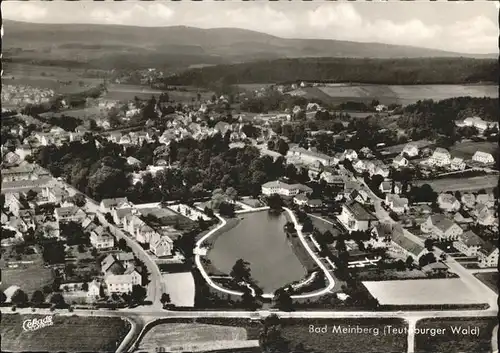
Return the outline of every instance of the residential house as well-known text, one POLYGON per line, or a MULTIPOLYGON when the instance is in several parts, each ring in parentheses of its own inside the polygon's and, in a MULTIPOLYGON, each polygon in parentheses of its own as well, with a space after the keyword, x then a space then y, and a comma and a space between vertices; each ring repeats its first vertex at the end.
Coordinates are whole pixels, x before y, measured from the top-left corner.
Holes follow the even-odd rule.
POLYGON ((496 224, 498 224, 498 220, 493 209, 488 208, 486 205, 478 204, 475 209, 474 212, 475 217, 476 215, 477 223, 486 226, 490 226, 496 224))
POLYGON ((399 182, 398 182, 385 181, 380 184, 379 189, 381 192, 386 193, 401 194, 402 190, 402 184, 399 182), (393 187, 394 185, 394 189, 393 187))
POLYGON ((438 147, 438 149, 437 147, 430 158, 429 156, 428 163, 431 165, 438 166, 442 167, 450 164, 451 162, 451 156, 449 151, 443 148, 438 147))
POLYGON ((405 155, 411 158, 416 157, 419 155, 419 149, 417 144, 415 143, 407 143, 403 149, 402 154, 403 155, 405 155))
POLYGON ((478 194, 476 198, 476 203, 479 205, 484 205, 491 208, 492 207, 494 207, 495 203, 495 198, 493 194, 478 194))
POLYGON ((101 270, 104 275, 109 273, 116 274, 123 274, 126 268, 128 268, 134 265, 134 257, 133 253, 127 252, 117 252, 119 253, 109 254, 101 263, 101 270))
POLYGON ((388 242, 389 242, 394 228, 393 224, 389 223, 380 223, 373 227, 370 234, 370 240, 364 242, 365 247, 370 246, 374 248, 386 247, 388 242))
POLYGON ((359 158, 357 152, 351 149, 348 149, 344 151, 343 156, 344 159, 349 159, 347 160, 353 161, 359 158))
POLYGON ((477 128, 480 133, 484 132, 488 127, 499 127, 499 123, 497 122, 490 122, 486 121, 481 118, 476 116, 477 117, 469 117, 461 121, 456 122, 457 127, 458 126, 472 126, 476 128, 477 128))
POLYGON ((484 152, 480 151, 476 151, 473 156, 472 159, 474 161, 485 164, 491 164, 495 162, 494 157, 489 153, 484 152))
POLYGON ((17 154, 15 152, 9 151, 3 156, 3 160, 6 165, 15 166, 19 165, 22 161, 21 157, 17 154))
POLYGON ((437 198, 437 202, 440 208, 446 212, 455 212, 459 210, 461 206, 461 203, 456 199, 454 195, 445 193, 441 193, 437 198))
POLYGON ((397 214, 400 215, 406 212, 409 208, 409 203, 407 198, 400 198, 398 195, 394 194, 387 194, 386 197, 385 202, 390 209, 397 214))
POLYGON ((87 214, 80 208, 76 206, 67 206, 69 207, 64 207, 56 208, 55 211, 55 216, 57 221, 60 222, 68 222, 72 221, 78 223, 79 223, 84 220, 87 216, 87 214))
POLYGON ((400 168, 407 167, 409 163, 409 161, 402 155, 397 155, 393 160, 392 165, 396 168, 400 168))
POLYGON ((424 254, 428 252, 425 247, 415 242, 411 239, 405 236, 403 228, 399 224, 395 224, 393 228, 390 238, 389 250, 399 255, 404 258, 411 257, 416 261, 424 254))
POLYGON ((100 204, 100 209, 102 213, 105 213, 110 212, 114 209, 124 208, 128 208, 132 206, 128 201, 127 197, 122 197, 120 198, 103 199, 100 204))
POLYGON ((366 163, 366 168, 368 171, 370 176, 372 177, 375 175, 380 175, 386 179, 389 175, 390 171, 388 167, 381 161, 377 160, 373 160, 366 163))
POLYGON ((104 230, 103 226, 99 226, 91 232, 90 238, 90 242, 93 247, 97 249, 109 249, 114 247, 114 237, 110 234, 104 230))
POLYGON ((99 298, 101 291, 101 283, 94 279, 88 286, 87 297, 89 301, 92 301, 99 298))
POLYGON ((484 268, 487 267, 491 267, 495 268, 499 266, 498 265, 499 250, 496 246, 486 241, 482 248, 478 251, 478 257, 479 263, 478 261, 479 266, 484 268))
POLYGON ((47 199, 49 203, 59 203, 64 202, 68 197, 69 199, 69 192, 66 190, 56 185, 53 187, 47 187, 45 188, 45 192, 47 196, 47 199))
POLYGON ((454 217, 454 221, 459 224, 469 224, 473 222, 473 219, 468 215, 463 212, 460 212, 460 211, 456 213, 454 217))
POLYGON ((367 192, 363 190, 360 190, 354 189, 349 193, 347 195, 347 199, 352 201, 356 201, 362 204, 367 204, 371 203, 370 197, 369 197, 367 192))
POLYGON ((450 169, 458 171, 464 170, 466 167, 466 165, 463 159, 461 158, 456 157, 451 160, 451 162, 450 169))
POLYGON ((262 194, 267 195, 278 194, 284 196, 294 196, 302 192, 306 194, 312 193, 312 189, 306 185, 298 184, 290 184, 277 180, 279 181, 273 181, 263 184, 261 188, 262 194))
POLYGON ((167 257, 172 255, 173 249, 173 243, 172 239, 167 236, 154 236, 151 241, 150 244, 150 251, 156 256, 160 258, 163 257, 167 257))
POLYGON ((457 239, 453 243, 453 247, 455 248, 464 254, 468 256, 477 256, 478 252, 482 247, 485 242, 477 235, 471 231, 467 231, 467 232, 460 234, 457 239))
POLYGON ((456 239, 459 235, 463 233, 463 229, 452 220, 445 216, 441 214, 434 214, 429 216, 425 222, 421 224, 421 230, 432 238, 447 239, 456 239))
POLYGON ((115 143, 119 143, 121 139, 122 135, 120 132, 111 132, 108 139, 110 140, 108 141, 115 143))
POLYGON ((25 208, 25 204, 22 203, 20 197, 18 193, 10 193, 10 192, 5 194, 5 202, 4 207, 10 211, 14 216, 18 217, 21 210, 25 208))
POLYGON ((349 232, 356 231, 364 231, 368 230, 377 223, 377 218, 361 204, 357 202, 349 202, 342 205, 342 211, 338 218, 339 220, 349 232))
POLYGON ((470 193, 466 193, 461 195, 461 201, 464 207, 469 209, 473 208, 476 202, 476 198, 474 194, 470 193))
POLYGON ((123 226, 123 220, 127 215, 131 215, 133 210, 133 208, 127 207, 123 208, 116 208, 111 211, 114 223, 120 227, 123 226))
POLYGON ((40 178, 46 175, 38 166, 26 163, 15 167, 7 168, 3 167, 1 171, 2 178, 2 182, 8 182, 24 180, 35 180, 40 178))
POLYGON ((128 165, 140 167, 142 163, 141 161, 134 157, 130 156, 127 159, 127 163, 128 165))
POLYGON ((429 264, 422 267, 422 271, 427 274, 429 275, 434 274, 442 274, 447 272, 448 270, 448 266, 447 266, 442 262, 434 262, 429 264))
POLYGON ((309 199, 307 195, 303 194, 299 194, 294 197, 293 202, 296 204, 300 206, 307 206, 311 208, 317 208, 322 206, 322 201, 319 199, 309 199))
POLYGON ((130 266, 123 275, 106 275, 105 280, 106 286, 109 293, 127 293, 131 292, 134 285, 141 285, 142 281, 142 277, 136 269, 130 266))
POLYGON ((362 173, 366 170, 367 170, 367 166, 365 162, 366 161, 360 160, 362 159, 358 159, 353 161, 352 165, 355 171, 361 174, 362 173))

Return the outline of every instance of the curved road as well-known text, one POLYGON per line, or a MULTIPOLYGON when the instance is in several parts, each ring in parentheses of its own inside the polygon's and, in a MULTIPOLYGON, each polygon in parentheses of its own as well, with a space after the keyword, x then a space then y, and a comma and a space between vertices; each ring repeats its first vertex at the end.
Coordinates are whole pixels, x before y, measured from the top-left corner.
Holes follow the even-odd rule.
MULTIPOLYGON (((333 277, 325 266, 310 247, 306 240, 304 235, 301 230, 301 227, 292 211, 288 208, 284 208, 291 218, 302 244, 309 254, 323 271, 329 283, 327 287, 317 292, 298 295, 292 295, 291 298, 298 299, 309 298, 326 294, 330 292, 335 287, 335 282, 333 277)), ((206 282, 213 288, 227 294, 242 296, 242 292, 235 291, 226 289, 218 285, 214 282, 212 280, 206 272, 201 262, 201 254, 203 242, 219 230, 226 225, 226 221, 216 213, 216 216, 220 222, 218 226, 199 239, 195 247, 195 261, 196 265, 206 282)), ((273 298, 275 294, 267 293, 262 295, 265 298, 273 298)))

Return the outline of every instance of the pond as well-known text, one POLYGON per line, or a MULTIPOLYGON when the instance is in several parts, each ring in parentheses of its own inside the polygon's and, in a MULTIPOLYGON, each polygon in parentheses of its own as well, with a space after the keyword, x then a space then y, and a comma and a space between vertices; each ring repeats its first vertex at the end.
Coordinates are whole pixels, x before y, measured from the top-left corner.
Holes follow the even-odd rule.
POLYGON ((305 276, 306 271, 296 256, 284 232, 283 227, 287 221, 285 214, 277 215, 270 215, 267 211, 238 215, 240 219, 238 224, 234 227, 216 238, 208 255, 212 265, 221 271, 229 274, 236 261, 241 258, 250 263, 251 275, 259 287, 263 289, 264 293, 272 293, 279 288, 294 281, 299 280, 305 276))

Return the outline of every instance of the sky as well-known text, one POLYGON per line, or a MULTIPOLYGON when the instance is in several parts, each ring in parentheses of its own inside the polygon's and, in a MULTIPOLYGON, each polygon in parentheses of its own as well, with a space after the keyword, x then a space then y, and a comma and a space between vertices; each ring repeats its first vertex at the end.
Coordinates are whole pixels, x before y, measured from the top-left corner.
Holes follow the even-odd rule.
MULTIPOLYGON (((406 2, 397 1, 357 2, 292 1, 284 2, 253 1, 249 2, 206 1, 202 2, 183 1, 175 2, 157 1, 95 2, 86 1, 42 1, 38 2, 2 1, 2 18, 20 21, 42 23, 80 23, 115 24, 141 26, 170 26, 181 25, 205 28, 234 27, 258 31, 285 38, 306 38, 329 39, 408 45, 465 53, 485 54, 498 52, 498 1, 432 2, 421 0, 406 2)), ((8 34, 8 26, 3 30, 8 34)))

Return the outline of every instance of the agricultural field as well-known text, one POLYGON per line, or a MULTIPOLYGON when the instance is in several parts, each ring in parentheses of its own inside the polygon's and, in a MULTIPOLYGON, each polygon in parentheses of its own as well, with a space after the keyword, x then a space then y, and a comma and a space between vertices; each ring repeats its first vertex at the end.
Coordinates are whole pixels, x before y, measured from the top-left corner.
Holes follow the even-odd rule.
POLYGON ((499 323, 496 317, 484 318, 454 318, 426 319, 418 321, 416 328, 421 329, 426 328, 445 329, 444 334, 437 334, 433 336, 429 334, 415 335, 415 352, 419 353, 430 352, 452 352, 475 353, 484 353, 492 351, 492 341, 497 339, 493 334, 494 327, 499 323), (460 327, 464 328, 471 327, 477 327, 479 332, 477 335, 453 333, 452 328, 458 328, 460 327))
POLYGON ((117 317, 88 317, 66 316, 53 316, 53 325, 42 328, 36 331, 24 331, 22 325, 24 320, 36 318, 41 319, 45 316, 35 315, 4 314, 2 318, 1 332, 2 338, 2 351, 20 352, 23 351, 49 351, 80 352, 84 351, 91 352, 106 352, 115 351, 131 328, 127 321, 117 317))
POLYGON ((457 157, 467 159, 471 159, 476 151, 480 151, 492 154, 496 158, 498 154, 498 144, 493 142, 478 142, 469 141, 465 142, 457 143, 450 148, 450 152, 453 157, 457 157))
POLYGON ((415 182, 415 185, 419 185, 428 184, 437 192, 456 191, 474 191, 484 189, 492 189, 498 185, 498 175, 485 175, 483 176, 479 176, 467 178, 447 178, 428 180, 420 180, 415 182))
POLYGON ((379 281, 364 281, 363 283, 371 294, 378 300, 381 305, 429 305, 458 304, 480 304, 476 295, 459 279, 451 278, 453 279, 429 279, 407 280, 379 281))
POLYGON ((53 270, 43 267, 43 264, 34 264, 24 267, 16 268, 2 269, 2 281, 0 285, 0 290, 4 290, 13 285, 19 286, 21 290, 22 290, 31 298, 32 293, 37 290, 41 290, 46 285, 52 285, 54 278, 53 270))
POLYGON ((407 352, 407 335, 404 333, 392 335, 383 335, 383 327, 386 325, 391 325, 396 328, 402 328, 406 326, 403 320, 397 319, 304 319, 302 320, 296 320, 292 323, 288 323, 282 319, 282 331, 283 337, 289 341, 291 349, 300 343, 307 349, 317 352, 325 353, 336 352, 407 352), (371 330, 371 332, 359 333, 354 332, 348 333, 333 332, 337 327, 346 328, 350 327, 371 330), (327 333, 316 333, 310 332, 310 324, 318 328, 327 326, 327 333))
POLYGON ((498 294, 499 274, 498 272, 484 272, 480 273, 476 273, 475 276, 477 278, 486 285, 490 288, 496 293, 498 294))
POLYGON ((102 108, 96 107, 87 107, 82 109, 78 109, 66 110, 62 112, 58 113, 44 113, 40 115, 43 117, 45 116, 50 117, 56 117, 67 116, 77 118, 83 120, 105 118, 108 116, 108 111, 102 108))
POLYGON ((258 345, 258 340, 248 340, 245 328, 228 326, 193 323, 166 323, 155 326, 145 334, 139 344, 138 351, 154 352, 157 347, 163 347, 167 351, 192 351, 223 349, 246 347, 250 347, 258 345))
POLYGON ((264 89, 269 87, 273 85, 273 83, 258 83, 252 84, 254 83, 250 83, 246 84, 238 84, 237 87, 247 91, 254 91, 264 89))
POLYGON ((199 90, 193 87, 175 87, 178 89, 164 90, 156 89, 145 86, 125 84, 111 84, 107 86, 107 92, 102 98, 121 101, 126 101, 133 100, 136 96, 140 99, 149 99, 154 95, 157 99, 160 94, 164 92, 168 93, 169 100, 176 102, 187 103, 191 103, 193 99, 197 100, 197 94, 200 93, 202 102, 211 99, 213 92, 203 90, 199 90))
POLYGON ((392 85, 349 85, 340 85, 321 87, 317 89, 329 96, 331 100, 339 102, 351 101, 369 103, 374 99, 379 100, 381 104, 389 105, 394 103, 405 105, 412 104, 419 100, 428 99, 441 100, 453 97, 465 96, 480 97, 498 97, 498 91, 496 86, 492 85, 392 85))

